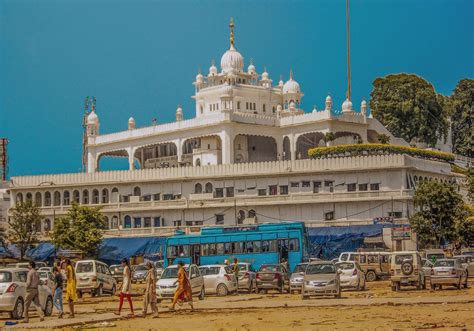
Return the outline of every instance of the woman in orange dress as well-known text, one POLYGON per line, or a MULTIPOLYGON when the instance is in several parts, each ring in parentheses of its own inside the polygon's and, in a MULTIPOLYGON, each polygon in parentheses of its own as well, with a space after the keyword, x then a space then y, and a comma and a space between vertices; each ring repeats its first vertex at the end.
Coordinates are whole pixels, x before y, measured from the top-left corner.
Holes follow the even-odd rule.
POLYGON ((184 264, 181 260, 178 264, 178 280, 174 284, 178 283, 178 287, 174 295, 172 305, 170 309, 175 311, 175 306, 178 301, 179 300, 183 301, 187 301, 191 308, 191 310, 194 310, 193 306, 192 295, 192 290, 191 285, 188 279, 187 274, 184 268, 184 264))

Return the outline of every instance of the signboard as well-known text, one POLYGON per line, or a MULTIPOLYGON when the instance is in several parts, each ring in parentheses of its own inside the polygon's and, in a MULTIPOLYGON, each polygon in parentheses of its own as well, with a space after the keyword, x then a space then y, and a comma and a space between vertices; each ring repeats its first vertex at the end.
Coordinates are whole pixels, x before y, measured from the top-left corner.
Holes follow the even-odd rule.
POLYGON ((405 226, 403 227, 395 227, 391 229, 392 231, 392 240, 409 240, 411 237, 411 227, 409 226, 405 226))
POLYGON ((378 217, 373 219, 373 224, 392 224, 394 220, 394 218, 390 216, 388 217, 378 217))

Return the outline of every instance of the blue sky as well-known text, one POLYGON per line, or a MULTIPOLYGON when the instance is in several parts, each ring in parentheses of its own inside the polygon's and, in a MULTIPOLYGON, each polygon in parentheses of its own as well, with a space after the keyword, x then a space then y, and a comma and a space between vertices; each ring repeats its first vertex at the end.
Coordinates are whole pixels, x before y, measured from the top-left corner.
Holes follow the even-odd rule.
MULTIPOLYGON (((81 166, 81 124, 84 100, 87 95, 96 95, 102 133, 126 129, 128 117, 133 116, 139 126, 149 125, 154 117, 160 123, 173 121, 177 104, 182 104, 186 118, 193 117, 192 84, 199 66, 206 74, 212 58, 219 64, 221 56, 228 47, 228 23, 230 15, 234 17, 236 46, 245 58, 245 68, 252 57, 259 73, 266 66, 271 78, 277 82, 281 73, 286 80, 291 67, 304 92, 303 107, 309 112, 315 103, 319 110, 323 107, 325 95, 330 92, 336 105, 340 107, 346 92, 345 0, 271 1, 230 1, 74 0, 0 0, 0 135, 10 139, 10 176, 49 173, 77 172, 81 166)), ((464 0, 351 0, 352 99, 358 109, 362 97, 369 98, 374 78, 392 73, 406 72, 418 74, 433 83, 437 92, 449 95, 460 79, 474 76, 474 1, 464 0)))

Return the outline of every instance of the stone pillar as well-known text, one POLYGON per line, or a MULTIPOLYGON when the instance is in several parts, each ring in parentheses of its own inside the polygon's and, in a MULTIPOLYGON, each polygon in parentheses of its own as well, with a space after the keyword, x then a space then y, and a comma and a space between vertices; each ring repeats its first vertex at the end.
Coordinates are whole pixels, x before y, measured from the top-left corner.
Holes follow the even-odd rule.
POLYGON ((233 141, 234 139, 233 135, 226 131, 222 131, 221 135, 220 135, 222 142, 222 163, 225 164, 229 164, 233 163, 234 159, 233 141))
POLYGON ((281 137, 276 137, 275 140, 276 140, 277 148, 277 160, 283 160, 283 138, 281 137))
POLYGON ((97 171, 97 159, 96 154, 90 151, 88 151, 87 156, 87 172, 89 173, 93 173, 97 171))
POLYGON ((134 149, 132 148, 127 148, 128 157, 129 161, 129 170, 133 170, 135 169, 134 160, 134 149))
POLYGON ((181 139, 179 139, 173 142, 176 144, 177 150, 177 155, 178 163, 182 162, 182 144, 181 139))
POLYGON ((291 159, 292 161, 296 160, 296 145, 297 137, 295 135, 291 135, 290 137, 289 135, 290 141, 290 145, 291 159))

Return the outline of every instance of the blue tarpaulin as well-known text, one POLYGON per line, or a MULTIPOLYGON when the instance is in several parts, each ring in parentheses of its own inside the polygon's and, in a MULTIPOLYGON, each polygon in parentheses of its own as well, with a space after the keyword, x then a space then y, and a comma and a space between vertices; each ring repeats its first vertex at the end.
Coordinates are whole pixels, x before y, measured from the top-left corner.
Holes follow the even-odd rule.
POLYGON ((391 226, 386 224, 376 224, 372 225, 345 226, 337 227, 330 227, 308 228, 309 246, 309 255, 312 257, 316 257, 330 259, 338 257, 341 252, 348 251, 355 251, 363 245, 365 237, 381 236, 384 227, 391 226))
POLYGON ((109 264, 119 263, 122 258, 130 258, 131 256, 146 255, 144 256, 160 253, 164 254, 166 237, 137 237, 135 238, 108 238, 104 240, 99 250, 99 259, 109 264))

